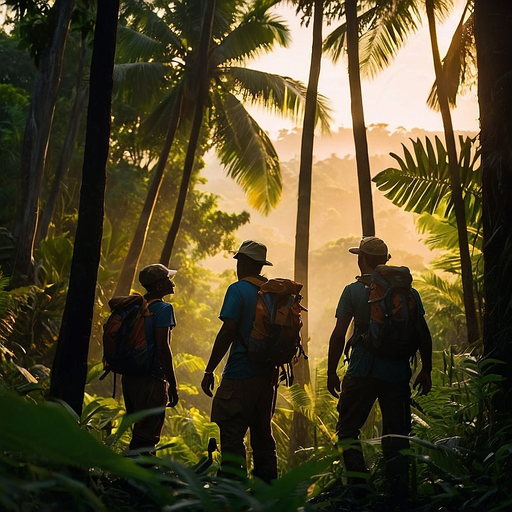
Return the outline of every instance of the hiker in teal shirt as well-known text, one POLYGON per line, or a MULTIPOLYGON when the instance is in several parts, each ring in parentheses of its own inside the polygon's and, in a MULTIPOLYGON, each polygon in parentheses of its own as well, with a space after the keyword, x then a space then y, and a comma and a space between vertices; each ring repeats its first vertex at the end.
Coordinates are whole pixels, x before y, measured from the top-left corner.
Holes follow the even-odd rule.
POLYGON ((207 364, 201 386, 206 395, 213 397, 214 379, 214 371, 229 349, 229 356, 223 372, 222 379, 212 403, 211 420, 219 425, 221 453, 235 455, 239 461, 223 459, 221 469, 224 476, 233 476, 229 469, 235 466, 235 471, 245 471, 246 451, 243 439, 249 429, 254 468, 253 474, 267 482, 277 479, 277 462, 276 445, 271 426, 277 392, 277 372, 275 366, 270 363, 254 363, 248 359, 245 343, 250 336, 255 315, 259 286, 243 279, 249 278, 263 284, 267 279, 260 275, 263 265, 273 265, 266 259, 267 247, 259 242, 248 240, 243 242, 234 256, 237 261, 237 273, 238 281, 228 287, 220 313, 220 318, 223 323, 215 340, 211 355, 207 364))
MULTIPOLYGON (((359 439, 360 431, 377 399, 382 413, 383 436, 394 434, 404 437, 382 437, 382 449, 386 464, 386 478, 390 485, 390 496, 401 505, 408 496, 408 458, 400 451, 409 448, 408 437, 411 431, 410 388, 411 371, 409 358, 395 359, 376 355, 365 348, 362 343, 355 342, 351 347, 348 369, 341 384, 337 373, 338 365, 344 353, 346 333, 353 320, 355 333, 352 339, 358 339, 358 335, 366 333, 370 319, 370 275, 376 266, 385 264, 389 258, 387 245, 377 237, 366 237, 361 240, 359 247, 349 249, 350 253, 358 254, 358 265, 362 275, 353 283, 345 287, 336 310, 336 324, 329 341, 327 386, 330 393, 339 400, 337 407, 339 415, 336 429, 339 440, 344 447, 343 454, 345 469, 349 474, 347 479, 349 484, 363 484, 367 482, 367 471, 359 439)), ((414 387, 419 387, 421 394, 426 394, 431 390, 432 342, 429 330, 424 318, 424 312, 418 292, 412 290, 419 309, 419 338, 418 343, 422 366, 414 382, 414 387)), ((356 486, 353 491, 361 491, 361 487, 356 486)))

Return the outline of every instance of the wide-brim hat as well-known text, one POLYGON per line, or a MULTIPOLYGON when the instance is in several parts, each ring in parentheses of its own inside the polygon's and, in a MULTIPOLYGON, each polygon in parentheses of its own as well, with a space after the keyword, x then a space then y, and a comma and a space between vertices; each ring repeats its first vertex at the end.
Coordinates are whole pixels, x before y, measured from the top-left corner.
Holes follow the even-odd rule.
POLYGON ((356 254, 362 253, 373 256, 388 256, 388 248, 384 241, 374 236, 368 236, 362 238, 360 242, 359 247, 355 247, 349 248, 349 252, 356 254))
POLYGON ((141 269, 139 273, 139 281, 141 285, 145 286, 154 284, 157 281, 168 278, 172 278, 177 272, 177 270, 169 269, 162 264, 151 264, 141 269))
POLYGON ((263 244, 259 242, 251 240, 247 240, 241 243, 239 248, 234 254, 233 258, 237 259, 240 254, 242 254, 264 265, 273 266, 271 262, 266 259, 267 251, 267 247, 263 244))

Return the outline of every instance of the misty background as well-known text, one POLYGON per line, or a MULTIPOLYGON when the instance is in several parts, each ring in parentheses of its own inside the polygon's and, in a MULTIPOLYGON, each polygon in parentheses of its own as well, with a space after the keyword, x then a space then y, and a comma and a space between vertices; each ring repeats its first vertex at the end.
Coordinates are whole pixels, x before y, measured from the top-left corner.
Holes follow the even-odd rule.
MULTIPOLYGON (((339 297, 345 285, 349 284, 359 272, 356 257, 348 252, 348 248, 358 244, 361 236, 360 210, 352 129, 340 127, 328 136, 317 136, 315 141, 312 191, 308 317, 309 323, 309 354, 313 364, 326 356, 329 337, 335 322, 334 314, 339 297)), ((214 155, 209 155, 201 174, 208 180, 201 188, 219 196, 219 207, 228 213, 250 211, 250 222, 236 232, 240 242, 246 239, 254 239, 265 243, 268 248, 268 258, 275 266, 263 268, 266 277, 282 277, 293 278, 294 253, 301 131, 297 128, 292 130, 281 130, 273 141, 281 161, 283 184, 282 200, 266 217, 248 206, 243 191, 232 179, 228 178, 214 155)), ((434 255, 422 241, 422 236, 415 230, 414 215, 398 208, 373 186, 376 235, 388 243, 392 265, 407 265, 414 274, 422 271, 434 255)), ((403 154, 402 144, 410 148, 412 140, 439 137, 444 140, 442 132, 429 132, 419 129, 408 131, 403 128, 391 131, 386 124, 368 126, 368 141, 372 177, 389 167, 397 167, 397 162, 389 153, 403 154)), ((226 251, 216 257, 203 261, 200 265, 219 273, 236 268, 230 252, 226 251)), ((456 134, 474 137, 475 132, 460 132, 456 134)))

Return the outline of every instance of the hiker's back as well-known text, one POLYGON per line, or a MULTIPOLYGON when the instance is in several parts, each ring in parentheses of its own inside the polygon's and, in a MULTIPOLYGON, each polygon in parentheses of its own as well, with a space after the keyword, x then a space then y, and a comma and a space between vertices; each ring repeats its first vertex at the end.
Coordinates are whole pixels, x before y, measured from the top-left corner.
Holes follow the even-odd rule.
POLYGON ((371 281, 369 298, 370 310, 370 318, 367 332, 363 337, 363 344, 366 349, 378 356, 394 359, 408 359, 416 353, 419 345, 419 327, 420 307, 419 298, 412 288, 412 276, 408 268, 404 266, 378 265, 371 274, 371 281))
POLYGON ((149 304, 141 294, 135 294, 128 296, 113 297, 109 302, 112 313, 103 327, 103 356, 106 373, 111 372, 123 375, 138 375, 148 373, 152 370, 156 351, 153 343, 148 341, 146 334, 146 318, 152 315, 149 309, 149 304))
POLYGON ((304 354, 301 343, 301 336, 300 332, 303 324, 301 314, 305 309, 300 305, 302 284, 286 279, 279 278, 269 280, 260 286, 252 331, 246 343, 249 358, 258 362, 270 362, 277 366, 291 363, 294 359, 304 354))

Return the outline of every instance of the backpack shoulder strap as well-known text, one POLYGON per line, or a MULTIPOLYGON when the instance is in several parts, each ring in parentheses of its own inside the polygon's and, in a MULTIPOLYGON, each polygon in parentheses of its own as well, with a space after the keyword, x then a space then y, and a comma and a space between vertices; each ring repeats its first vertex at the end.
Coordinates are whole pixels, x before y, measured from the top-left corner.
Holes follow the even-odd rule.
POLYGON ((256 276, 248 276, 241 279, 242 281, 246 281, 260 288, 267 282, 265 278, 260 277, 256 276))

